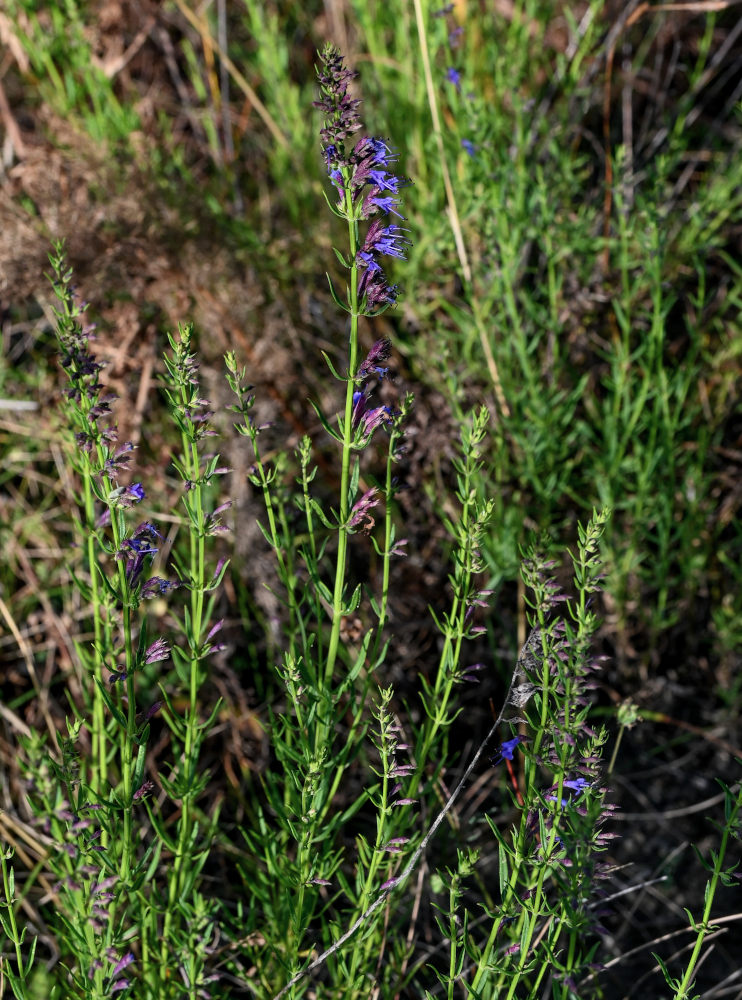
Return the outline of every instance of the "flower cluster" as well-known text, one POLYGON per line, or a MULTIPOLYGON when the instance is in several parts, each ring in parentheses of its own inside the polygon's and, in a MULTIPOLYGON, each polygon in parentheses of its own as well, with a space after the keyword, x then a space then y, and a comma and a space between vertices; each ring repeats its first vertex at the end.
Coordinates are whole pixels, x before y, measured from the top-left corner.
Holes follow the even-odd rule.
MULTIPOLYGON (((599 930, 595 918, 600 915, 591 901, 604 895, 598 883, 607 877, 610 869, 599 857, 614 835, 603 829, 616 808, 606 801, 607 789, 601 785, 602 746, 607 736, 588 725, 588 691, 592 685, 592 675, 600 666, 590 655, 589 642, 598 621, 589 609, 576 618, 572 607, 568 616, 558 614, 567 599, 551 573, 555 565, 534 548, 524 562, 524 579, 534 594, 530 605, 537 610, 538 623, 518 661, 527 681, 536 688, 547 685, 552 703, 547 737, 534 752, 535 760, 553 774, 551 785, 531 800, 527 823, 538 860, 552 866, 556 888, 576 921, 599 930)), ((595 558, 581 579, 582 593, 594 593, 600 576, 595 558)), ((502 744, 501 758, 511 759, 506 752, 507 744, 502 744)))
MULTIPOLYGON (((55 883, 54 890, 59 906, 68 916, 80 912, 78 905, 82 897, 85 901, 85 917, 93 936, 86 938, 87 947, 80 956, 82 968, 87 967, 87 979, 92 980, 100 969, 104 973, 106 994, 111 995, 129 988, 131 981, 123 976, 123 971, 135 961, 134 954, 128 950, 122 954, 118 932, 110 924, 110 906, 119 894, 120 875, 110 873, 110 863, 105 861, 106 849, 101 845, 102 825, 96 819, 104 817, 104 807, 97 803, 86 803, 75 810, 67 799, 61 798, 37 818, 41 828, 52 843, 55 851, 68 859, 58 866, 68 872, 55 883)), ((42 797, 49 789, 43 771, 39 771, 30 782, 42 797)), ((76 772, 64 760, 57 774, 75 780, 76 772)), ((62 737, 63 756, 68 756, 71 749, 71 740, 62 737)))
MULTIPOLYGON (((375 137, 362 137, 351 150, 346 149, 346 140, 362 127, 358 113, 359 101, 351 98, 347 86, 356 74, 344 68, 342 58, 336 48, 328 44, 320 55, 323 65, 317 72, 323 99, 314 103, 323 113, 325 124, 320 133, 327 172, 338 194, 337 213, 350 221, 366 220, 380 213, 391 214, 403 220, 398 193, 409 181, 393 172, 392 167, 397 158, 385 141, 375 137)), ((356 250, 351 266, 362 271, 357 291, 362 313, 375 314, 393 304, 397 300, 398 287, 389 284, 379 262, 380 255, 404 258, 406 246, 410 245, 403 228, 395 224, 387 224, 379 218, 372 223, 360 248, 356 250)))
POLYGON ((379 382, 388 377, 388 368, 379 363, 388 359, 391 349, 391 343, 387 338, 375 342, 356 374, 355 384, 359 386, 353 394, 352 424, 354 430, 359 432, 363 439, 368 440, 377 428, 381 426, 390 427, 394 414, 390 407, 386 406, 369 407, 370 389, 368 383, 374 376, 379 382))
MULTIPOLYGON (((152 522, 143 522, 138 525, 130 536, 124 539, 115 554, 115 559, 124 561, 126 581, 132 591, 138 587, 145 568, 158 551, 157 542, 162 537, 152 522)), ((181 585, 176 581, 168 581, 155 576, 145 580, 141 590, 141 597, 148 599, 165 594, 181 585)))

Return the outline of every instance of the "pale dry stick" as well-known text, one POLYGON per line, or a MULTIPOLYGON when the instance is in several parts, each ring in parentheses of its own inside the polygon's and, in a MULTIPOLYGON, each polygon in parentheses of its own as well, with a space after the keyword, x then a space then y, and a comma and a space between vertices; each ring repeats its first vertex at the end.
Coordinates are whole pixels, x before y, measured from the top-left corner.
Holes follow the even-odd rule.
MULTIPOLYGON (((595 980, 602 973, 651 948, 685 934, 692 932, 693 928, 689 926, 673 930, 648 942, 645 942, 622 954, 601 964, 601 969, 591 972, 579 985, 584 986, 595 980)), ((739 921, 742 917, 742 912, 713 919, 714 926, 739 921)), ((710 941, 725 932, 720 929, 714 934, 710 935, 706 940, 710 941)), ((650 975, 658 971, 660 966, 655 966, 650 975)), ((682 950, 687 950, 693 945, 689 943, 682 950)))
MULTIPOLYGON (((448 204, 448 214, 464 281, 468 286, 472 286, 472 273, 457 209, 455 196, 444 150, 442 130, 433 81, 423 14, 420 0, 414 0, 418 36, 423 65, 428 102, 441 166, 446 197, 448 204)), ((479 337, 499 407, 503 416, 510 417, 510 408, 504 394, 497 366, 476 301, 476 296, 472 295, 473 313, 479 337)))
POLYGON ((377 898, 335 942, 304 969, 296 974, 272 999, 280 1000, 296 983, 321 966, 347 942, 355 933, 384 903, 393 891, 403 885, 415 868, 419 860, 441 824, 455 803, 488 744, 504 719, 507 707, 511 702, 513 686, 521 668, 522 652, 513 675, 503 708, 472 759, 459 782, 430 827, 402 873, 389 881, 381 891, 377 898))
POLYGON ((7 135, 11 143, 16 156, 20 160, 24 159, 26 155, 26 148, 22 138, 20 128, 13 115, 1 81, 0 82, 0 116, 4 123, 7 135))
MULTIPOLYGON (((290 142, 284 135, 257 94, 223 49, 214 38, 210 38, 210 44, 213 50, 219 57, 228 70, 237 85, 242 91, 254 108, 278 144, 285 150, 290 150, 290 142)), ((203 25, 187 5, 185 0, 175 0, 176 6, 200 35, 203 25)))
POLYGON ((119 74, 124 67, 132 60, 144 44, 155 24, 155 18, 150 16, 123 53, 116 56, 101 59, 94 54, 92 56, 92 64, 103 72, 107 79, 112 79, 119 74))

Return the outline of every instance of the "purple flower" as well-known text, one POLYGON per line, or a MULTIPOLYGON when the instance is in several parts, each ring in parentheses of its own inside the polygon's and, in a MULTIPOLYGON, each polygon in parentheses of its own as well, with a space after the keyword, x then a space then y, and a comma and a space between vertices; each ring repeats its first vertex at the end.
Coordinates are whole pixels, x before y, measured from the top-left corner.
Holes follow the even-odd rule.
POLYGON ((410 838, 406 837, 396 837, 387 842, 380 850, 390 853, 400 853, 403 847, 410 842, 410 838))
POLYGON ((145 491, 141 483, 134 483, 127 487, 119 487, 110 492, 108 496, 109 503, 117 507, 124 509, 128 509, 136 504, 140 503, 146 496, 145 491))
POLYGON ((498 756, 493 762, 494 766, 505 760, 513 761, 514 757, 515 748, 522 743, 522 736, 516 736, 502 743, 500 747, 500 751, 498 756))
POLYGON ((377 219, 370 226, 362 247, 358 255, 363 261, 365 265, 369 266, 369 255, 383 255, 395 257, 401 259, 405 259, 405 247, 412 244, 403 234, 408 231, 394 224, 385 227, 382 220, 377 219))
POLYGON ((114 454, 110 455, 104 462, 99 474, 100 477, 106 476, 112 480, 116 481, 120 472, 128 469, 134 447, 133 442, 125 442, 114 454))
POLYGON ((139 801, 144 798, 154 790, 154 784, 151 780, 147 779, 142 784, 134 793, 132 797, 132 801, 139 801))
POLYGON ((167 659, 170 655, 170 649, 166 641, 162 637, 150 645, 145 654, 145 663, 149 664, 167 659))
POLYGON ((119 549, 116 553, 116 559, 126 559, 126 579, 130 586, 135 586, 143 570, 146 557, 154 555, 158 550, 154 542, 161 537, 153 525, 148 522, 143 522, 135 530, 132 536, 123 540, 119 549))
POLYGON ((377 427, 390 424, 393 416, 391 409, 387 406, 380 406, 365 412, 362 419, 364 434, 370 437, 377 427))
POLYGON ((476 154, 476 148, 474 144, 468 139, 465 138, 461 140, 461 146, 467 153, 470 157, 474 157, 476 154))
POLYGON ((376 270, 366 269, 362 275, 359 283, 358 292, 364 312, 372 314, 396 303, 398 292, 398 285, 388 285, 384 271, 377 267, 376 270))
POLYGON ((220 515, 232 506, 232 501, 230 500, 218 506, 210 513, 205 516, 204 521, 204 530, 207 535, 213 535, 229 531, 229 528, 221 523, 220 515))
POLYGON ((485 664, 480 662, 481 663, 475 663, 467 667, 461 674, 460 679, 464 681, 475 683, 479 683, 479 679, 474 675, 485 668, 485 664))
POLYGON ((374 186, 366 196, 363 205, 363 217, 367 218, 379 210, 384 212, 393 214, 402 219, 405 219, 397 209, 400 203, 399 199, 391 195, 383 196, 379 187, 374 186))
POLYGON ((461 73, 453 67, 449 67, 446 73, 446 81, 455 86, 457 90, 460 90, 461 78, 461 73))
POLYGON ((388 372, 388 368, 382 367, 378 364, 389 359, 391 352, 391 341, 386 338, 375 342, 364 361, 361 365, 356 376, 359 379, 367 379, 374 373, 379 379, 383 379, 388 372))
POLYGON ((374 525, 374 519, 370 512, 380 501, 379 492, 377 487, 372 487, 354 504, 348 523, 348 528, 353 529, 360 530, 364 533, 368 533, 374 525))
POLYGON ((135 955, 130 952, 125 955, 117 962, 112 971, 111 976, 115 977, 135 960, 135 955))
POLYGON ((591 783, 583 777, 579 777, 575 779, 568 779, 563 781, 563 787, 576 791, 578 795, 587 789, 591 787, 591 783))
POLYGON ((151 599, 157 596, 165 596, 172 590, 179 588, 182 584, 178 581, 171 581, 155 576, 146 581, 142 588, 140 596, 144 599, 151 599))

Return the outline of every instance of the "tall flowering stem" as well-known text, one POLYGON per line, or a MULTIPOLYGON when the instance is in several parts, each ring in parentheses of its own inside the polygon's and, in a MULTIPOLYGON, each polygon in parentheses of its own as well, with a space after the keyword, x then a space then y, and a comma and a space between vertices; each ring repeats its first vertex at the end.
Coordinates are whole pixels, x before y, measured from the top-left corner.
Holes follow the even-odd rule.
MULTIPOLYGON (((82 325, 86 306, 77 299, 63 244, 58 242, 49 258, 52 274, 50 278, 57 302, 54 312, 56 320, 55 330, 60 350, 61 363, 67 375, 68 387, 65 391, 66 406, 74 431, 76 445, 71 456, 81 489, 80 500, 86 569, 87 569, 94 639, 92 657, 81 650, 81 662, 104 684, 103 664, 113 645, 110 618, 103 610, 104 598, 98 570, 98 548, 96 534, 96 474, 105 464, 115 433, 109 424, 110 398, 103 395, 99 375, 102 366, 91 353, 89 343, 94 327, 82 325)), ((91 735, 92 748, 90 778, 91 791, 99 793, 107 778, 108 759, 103 696, 99 684, 93 684, 91 735)), ((110 493, 114 485, 110 480, 106 484, 110 493)))
POLYGON ((599 664, 590 658, 590 643, 599 622, 590 602, 600 588, 601 572, 599 544, 609 513, 596 512, 586 527, 580 527, 578 551, 572 558, 577 598, 568 602, 551 574, 554 566, 535 545, 524 556, 523 578, 533 595, 530 599, 532 632, 518 662, 529 690, 526 700, 512 702, 520 709, 528 702, 529 737, 505 741, 495 765, 512 756, 521 743, 525 759, 523 790, 518 799, 520 822, 512 844, 492 825, 500 850, 502 900, 486 944, 476 957, 478 967, 470 986, 478 995, 514 998, 526 981, 530 996, 543 992, 542 979, 549 972, 555 980, 554 996, 567 1000, 580 973, 586 969, 589 958, 584 949, 585 937, 598 929, 594 904, 607 868, 599 859, 611 835, 601 829, 612 812, 600 780, 602 749, 607 734, 589 727, 587 693, 599 664), (535 961, 538 948, 550 961, 535 961), (542 942, 538 930, 547 927, 542 942))
POLYGON ((377 316, 396 301, 397 287, 389 284, 379 261, 382 256, 403 258, 408 241, 403 228, 382 218, 391 214, 400 218, 398 191, 408 181, 391 171, 395 156, 385 142, 379 138, 363 137, 348 149, 348 141, 361 127, 358 111, 359 101, 351 97, 347 87, 356 74, 345 68, 340 53, 328 44, 321 54, 322 67, 317 70, 322 99, 315 104, 323 113, 324 125, 320 132, 326 168, 336 195, 334 204, 327 200, 333 212, 347 222, 349 253, 347 258, 336 251, 338 258, 350 273, 346 300, 342 301, 332 288, 335 302, 350 314, 350 327, 344 413, 335 436, 341 445, 341 476, 337 559, 332 597, 332 621, 324 673, 325 690, 331 685, 338 653, 341 622, 345 613, 344 595, 349 537, 356 526, 353 516, 355 484, 353 453, 366 445, 374 428, 374 419, 384 420, 379 410, 369 410, 364 382, 368 375, 359 364, 358 326, 360 316, 377 316), (373 218, 363 237, 359 225, 373 218))
POLYGON ((221 622, 211 623, 216 591, 227 569, 226 561, 219 562, 213 571, 208 571, 206 546, 208 538, 227 530, 220 517, 230 506, 229 501, 209 511, 208 500, 211 487, 228 469, 219 466, 219 455, 205 452, 205 443, 217 433, 211 428, 209 402, 201 396, 198 361, 191 349, 193 330, 189 324, 179 327, 177 336, 169 336, 171 353, 165 356, 164 389, 173 419, 180 432, 182 451, 173 463, 183 485, 182 501, 188 522, 189 543, 187 560, 175 560, 181 581, 189 591, 189 600, 183 623, 184 648, 173 647, 173 656, 179 672, 188 685, 188 707, 185 720, 180 720, 172 710, 167 715, 174 734, 184 744, 180 772, 165 786, 181 804, 173 862, 168 881, 168 905, 165 911, 163 938, 163 960, 167 954, 171 921, 193 867, 194 838, 197 832, 194 817, 195 803, 206 782, 198 773, 197 763, 201 744, 213 720, 199 721, 199 693, 206 676, 205 659, 216 648, 221 622))
POLYGON ((52 285, 58 301, 55 313, 61 364, 68 376, 65 410, 75 430, 73 460, 81 485, 82 530, 89 581, 85 594, 90 599, 94 633, 93 652, 77 647, 83 667, 90 670, 94 681, 91 732, 93 756, 89 780, 93 796, 105 792, 110 757, 105 716, 106 706, 118 723, 123 831, 120 847, 120 878, 127 884, 134 855, 132 808, 138 770, 134 763, 134 747, 143 761, 137 730, 135 684, 138 654, 134 644, 134 611, 139 603, 142 572, 157 550, 153 541, 159 534, 147 521, 132 532, 127 529, 126 513, 146 497, 141 484, 119 485, 119 477, 128 470, 134 447, 131 442, 120 443, 111 408, 114 396, 105 394, 99 375, 103 365, 90 350, 95 328, 81 324, 86 307, 76 296, 63 245, 58 243, 50 257, 52 285), (109 694, 112 668, 117 682, 109 694), (117 658, 117 634, 124 650, 117 658), (103 534, 110 529, 110 542, 103 534), (111 556, 116 569, 111 572, 111 556))

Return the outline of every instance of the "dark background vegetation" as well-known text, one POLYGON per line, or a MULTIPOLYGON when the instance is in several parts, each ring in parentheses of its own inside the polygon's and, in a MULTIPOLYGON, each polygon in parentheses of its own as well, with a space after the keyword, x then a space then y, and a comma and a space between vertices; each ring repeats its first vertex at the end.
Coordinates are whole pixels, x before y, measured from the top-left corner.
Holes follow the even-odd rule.
MULTIPOLYGON (((220 356, 230 348, 246 366, 275 449, 293 448, 304 433, 323 441, 309 395, 332 409, 335 390, 319 351, 342 360, 345 331, 324 274, 337 271, 314 111, 316 49, 332 39, 358 71, 368 131, 388 137, 413 185, 404 194, 413 251, 394 273, 405 289, 401 304, 364 331, 365 344, 388 334, 394 343, 395 392, 416 392, 400 515, 410 554, 395 578, 389 677, 402 700, 435 657, 436 636, 427 610, 442 603, 448 570, 445 514, 460 420, 472 406, 489 405, 492 432, 480 489, 498 501, 486 571, 495 592, 478 658, 489 666, 479 689, 463 695, 450 778, 486 732, 524 633, 524 603, 517 582, 519 548, 533 532, 546 532, 557 554, 575 541, 576 523, 602 502, 612 506, 600 649, 608 658, 596 695, 596 716, 615 730, 615 708, 631 697, 646 719, 624 737, 611 785, 619 805, 613 891, 633 886, 606 918, 608 952, 616 961, 601 977, 605 996, 647 996, 659 991, 651 950, 680 958, 689 939, 683 905, 699 910, 705 877, 690 844, 709 854, 722 799, 715 778, 738 782, 740 749, 742 421, 740 402, 742 6, 734 3, 655 6, 618 3, 588 4, 462 2, 430 25, 433 74, 443 119, 443 145, 468 255, 468 276, 452 232, 440 155, 433 139, 412 12, 402 3, 157 3, 138 0, 53 4, 8 0, 0 10, 0 312, 3 346, 0 374, 0 654, 4 732, 2 808, 13 815, 13 728, 63 725, 78 608, 66 597, 73 498, 55 409, 61 381, 54 353, 46 259, 51 239, 65 238, 79 288, 98 324, 96 347, 120 403, 121 438, 138 443, 138 472, 155 506, 176 494, 157 378, 166 331, 191 318, 196 325, 205 383, 216 409, 227 403, 220 356), (444 78, 450 64, 465 72, 460 94, 444 78), (452 49, 446 35, 458 24, 464 31, 452 49), (462 152, 461 137, 476 144, 476 158, 462 152)), ((230 647, 216 668, 210 697, 225 699, 212 747, 214 768, 233 823, 244 819, 242 786, 268 762, 260 721, 271 692, 269 666, 280 638, 270 556, 255 525, 260 507, 245 485, 247 457, 221 417, 234 497, 233 562, 224 597, 230 647)), ((714 940, 697 982, 703 996, 741 996, 737 925, 730 920, 714 940)), ((337 490, 333 450, 321 444, 319 491, 337 490)), ((481 807, 478 782, 461 809, 462 822, 481 807)), ((740 906, 728 889, 718 899, 718 914, 734 914, 740 906)), ((3 839, 18 838, 4 817, 3 839)))

